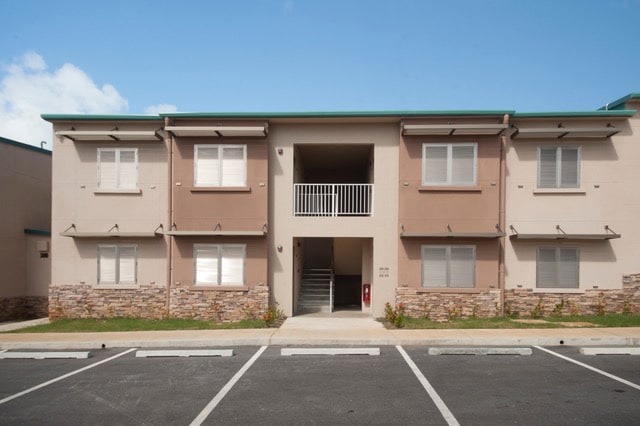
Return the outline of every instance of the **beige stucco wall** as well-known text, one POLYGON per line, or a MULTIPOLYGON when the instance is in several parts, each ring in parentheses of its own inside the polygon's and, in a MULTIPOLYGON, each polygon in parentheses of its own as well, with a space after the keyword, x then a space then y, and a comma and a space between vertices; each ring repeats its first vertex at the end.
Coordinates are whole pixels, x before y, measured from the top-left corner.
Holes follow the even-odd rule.
MULTIPOLYGON (((507 147, 506 230, 512 225, 520 234, 555 234, 557 224, 568 234, 605 234, 605 224, 623 237, 606 241, 520 242, 507 239, 505 258, 506 268, 505 272, 506 288, 536 288, 536 248, 540 246, 555 246, 578 247, 580 251, 580 291, 596 288, 603 289, 621 288, 623 274, 634 273, 640 269, 640 263, 637 255, 640 251, 640 227, 637 220, 640 203, 640 192, 635 189, 637 181, 637 160, 640 155, 640 120, 637 114, 632 120, 617 120, 612 124, 625 130, 609 139, 586 140, 574 139, 555 140, 545 139, 510 140, 507 147), (581 146, 580 181, 580 190, 558 192, 537 190, 537 148, 542 145, 581 146)), ((571 126, 582 127, 598 125, 605 126, 610 120, 572 121, 571 126)), ((545 122, 538 121, 532 125, 556 127, 558 119, 545 122)))
MULTIPOLYGON (((166 252, 166 237, 125 239, 119 238, 72 238, 59 235, 74 224, 76 232, 108 232, 116 223, 120 232, 152 232, 161 225, 164 231, 168 230, 168 180, 167 145, 164 140, 134 141, 81 141, 75 142, 67 138, 54 136, 56 131, 70 128, 70 123, 56 123, 54 127, 53 148, 53 170, 52 263, 52 285, 68 285, 95 284, 97 280, 97 244, 138 244, 138 284, 149 284, 164 287, 167 281, 166 252), (138 180, 140 193, 133 194, 111 193, 96 193, 97 185, 97 149, 104 147, 138 147, 138 180)), ((162 123, 117 123, 113 122, 95 123, 77 123, 73 126, 78 130, 108 130, 118 126, 120 130, 156 130, 162 123)))
POLYGON ((28 236, 23 232, 26 228, 49 232, 51 225, 51 155, 47 152, 0 142, 0 222, 0 269, 3 273, 0 277, 0 298, 9 297, 38 296, 45 292, 49 282, 45 270, 30 270, 29 267, 46 269, 48 265, 34 264, 27 262, 28 244, 28 236))
POLYGON ((338 123, 317 124, 309 123, 271 123, 269 161, 271 188, 269 199, 270 281, 275 299, 286 315, 292 315, 294 307, 294 239, 298 237, 341 237, 373 239, 372 256, 372 316, 383 316, 384 302, 393 302, 395 298, 394 292, 397 281, 396 259, 397 249, 397 207, 398 194, 397 187, 398 163, 399 123, 356 123, 352 124, 338 123), (371 217, 293 217, 294 149, 295 144, 363 144, 374 145, 373 182, 375 186, 374 213, 371 217), (388 274, 378 274, 379 268, 388 268, 388 274), (282 246, 283 250, 279 252, 276 246, 282 246), (277 153, 280 147, 283 154, 277 153))

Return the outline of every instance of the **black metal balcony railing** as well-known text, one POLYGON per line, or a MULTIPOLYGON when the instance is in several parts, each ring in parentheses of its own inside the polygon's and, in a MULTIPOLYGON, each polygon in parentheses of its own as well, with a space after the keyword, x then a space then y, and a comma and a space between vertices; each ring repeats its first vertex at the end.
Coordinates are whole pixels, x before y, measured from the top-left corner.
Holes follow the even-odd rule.
POLYGON ((294 216, 371 216, 373 212, 373 184, 294 184, 294 216))

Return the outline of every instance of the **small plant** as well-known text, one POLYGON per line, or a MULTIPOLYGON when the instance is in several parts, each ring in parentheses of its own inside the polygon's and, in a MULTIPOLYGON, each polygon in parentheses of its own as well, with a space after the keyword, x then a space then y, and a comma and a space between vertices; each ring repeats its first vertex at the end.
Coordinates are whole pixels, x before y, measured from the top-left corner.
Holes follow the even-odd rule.
POLYGON ((632 314, 632 306, 630 301, 629 298, 625 298, 624 302, 623 303, 622 312, 624 315, 628 315, 632 314))
POLYGON ((474 304, 472 308, 471 318, 475 319, 476 317, 477 319, 477 315, 479 308, 480 307, 476 304, 474 304))
POLYGON ((254 303, 245 303, 240 309, 240 310, 243 314, 245 319, 249 320, 253 320, 258 319, 259 313, 258 305, 254 303))
POLYGON ((519 312, 513 308, 510 302, 504 302, 504 307, 503 311, 504 313, 504 317, 511 318, 511 319, 518 318, 519 316, 519 312))
POLYGON ((560 303, 556 303, 552 311, 552 316, 556 317, 560 317, 562 316, 562 312, 565 304, 564 299, 561 299, 560 303))
POLYGON ((272 327, 280 320, 284 317, 283 311, 277 308, 277 302, 275 306, 271 305, 266 309, 262 316, 264 322, 267 327, 272 327))
POLYGON ((450 321, 461 317, 462 315, 463 307, 461 303, 457 302, 447 308, 447 316, 449 320, 450 321))
POLYGON ((538 302, 535 307, 531 310, 530 314, 531 318, 532 318, 536 319, 544 317, 543 316, 542 298, 539 298, 538 302))
POLYGON ((599 298, 597 304, 595 305, 596 311, 598 316, 603 316, 605 315, 606 307, 606 302, 603 291, 599 292, 599 298))
POLYGON ((405 313, 405 309, 403 304, 401 303, 397 305, 393 309, 388 301, 385 305, 385 320, 397 328, 401 328, 404 327, 405 318, 404 317, 405 313))
POLYGON ((571 316, 576 316, 580 315, 580 308, 578 304, 574 302, 568 301, 567 303, 569 307, 569 311, 571 316))

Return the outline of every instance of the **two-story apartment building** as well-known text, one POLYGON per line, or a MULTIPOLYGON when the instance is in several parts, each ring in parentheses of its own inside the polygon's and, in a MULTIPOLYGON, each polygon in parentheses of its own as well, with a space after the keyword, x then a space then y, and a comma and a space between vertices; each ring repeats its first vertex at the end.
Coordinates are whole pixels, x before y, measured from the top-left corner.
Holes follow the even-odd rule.
POLYGON ((638 308, 638 286, 630 277, 623 290, 623 277, 640 271, 634 252, 640 230, 633 220, 640 206, 633 193, 638 174, 633 166, 637 151, 638 95, 630 95, 602 110, 573 113, 519 113, 512 111, 430 111, 294 113, 171 113, 149 116, 43 115, 53 124, 54 144, 53 270, 50 310, 52 316, 95 316, 116 315, 193 317, 226 321, 259 314, 274 302, 288 316, 319 310, 355 309, 375 317, 383 316, 385 303, 403 303, 408 314, 439 319, 462 315, 493 316, 505 309, 527 314, 539 304, 592 311, 602 298, 610 298, 609 309, 638 308))

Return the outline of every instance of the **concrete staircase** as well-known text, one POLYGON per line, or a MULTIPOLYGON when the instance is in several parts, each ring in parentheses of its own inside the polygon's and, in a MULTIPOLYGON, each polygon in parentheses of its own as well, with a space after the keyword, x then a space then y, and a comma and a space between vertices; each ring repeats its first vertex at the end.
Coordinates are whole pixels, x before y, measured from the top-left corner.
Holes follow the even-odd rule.
POLYGON ((302 274, 300 291, 298 299, 297 313, 326 312, 331 312, 332 303, 331 296, 331 284, 334 279, 334 272, 330 269, 305 269, 302 274))

